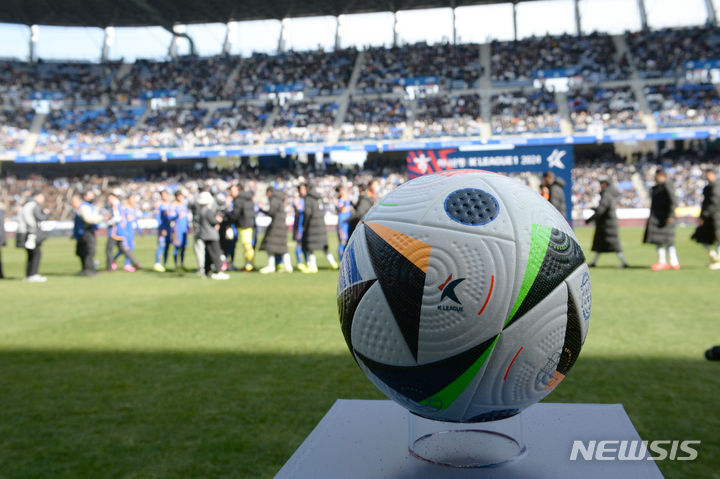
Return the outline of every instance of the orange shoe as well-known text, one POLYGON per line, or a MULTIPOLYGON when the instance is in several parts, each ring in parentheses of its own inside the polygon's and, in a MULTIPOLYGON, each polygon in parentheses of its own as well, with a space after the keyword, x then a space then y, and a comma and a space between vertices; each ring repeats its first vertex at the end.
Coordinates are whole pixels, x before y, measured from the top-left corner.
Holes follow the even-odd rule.
POLYGON ((678 264, 674 264, 676 265, 670 265, 671 268, 675 270, 680 270, 680 265, 678 264))
POLYGON ((651 270, 654 271, 659 271, 669 269, 671 268, 670 264, 657 262, 651 266, 651 270))

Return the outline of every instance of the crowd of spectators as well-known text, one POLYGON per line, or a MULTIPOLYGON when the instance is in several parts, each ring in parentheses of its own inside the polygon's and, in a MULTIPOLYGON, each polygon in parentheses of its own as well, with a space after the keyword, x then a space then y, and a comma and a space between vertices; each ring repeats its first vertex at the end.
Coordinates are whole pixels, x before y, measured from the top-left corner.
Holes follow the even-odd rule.
POLYGON ((617 187, 619 194, 617 206, 621 208, 639 208, 645 206, 632 181, 633 176, 638 170, 635 165, 625 163, 621 158, 605 158, 589 164, 585 163, 576 164, 572 171, 573 184, 572 193, 573 217, 581 217, 583 210, 595 208, 598 204, 600 193, 599 179, 608 178, 617 187))
MULTIPOLYGON (((0 152, 19 150, 28 137, 33 116, 31 99, 54 101, 40 130, 33 153, 107 153, 128 148, 174 147, 187 148, 220 145, 243 145, 292 141, 305 142, 369 140, 481 135, 480 97, 467 91, 480 87, 479 80, 484 73, 478 44, 416 44, 366 49, 355 91, 342 120, 336 114, 359 57, 356 49, 255 54, 248 58, 226 55, 212 57, 182 56, 169 61, 138 60, 127 67, 117 62, 95 64, 75 63, 0 61, 0 152), (138 122, 148 104, 148 91, 172 91, 168 109, 154 110, 138 128, 138 122), (407 85, 438 85, 438 92, 420 92, 400 98, 407 85), (219 100, 241 102, 228 108, 205 103, 219 100), (274 122, 267 124, 273 108, 279 109, 274 122), (282 104, 292 92, 298 93, 292 101, 282 104), (272 104, 255 105, 262 97, 272 104)), ((560 131, 560 111, 553 92, 528 87, 538 70, 567 69, 583 77, 583 87, 568 92, 569 120, 577 132, 605 129, 645 129, 638 99, 629 86, 601 86, 597 83, 608 80, 629 80, 632 61, 644 78, 679 77, 687 60, 717 60, 720 56, 720 29, 713 26, 626 33, 630 55, 620 55, 611 36, 604 34, 548 36, 490 44, 490 80, 506 84, 491 95, 490 124, 492 134, 556 133, 560 131)), ((720 95, 711 83, 685 83, 676 85, 650 85, 643 90, 659 127, 720 124, 720 95)))
POLYGON ((66 104, 72 106, 87 106, 96 105, 103 101, 103 97, 109 96, 111 92, 112 79, 119 66, 118 63, 95 64, 85 63, 44 62, 30 63, 14 61, 0 61, 0 96, 8 102, 16 106, 29 99, 34 94, 40 93, 44 95, 59 94, 63 97, 66 104))
POLYGON ((289 141, 308 142, 320 142, 326 140, 332 129, 338 105, 334 103, 288 102, 279 109, 268 139, 267 143, 277 143, 289 141))
POLYGON ((105 108, 69 110, 53 110, 48 114, 35 147, 35 153, 77 154, 97 152, 102 153, 110 153, 125 139, 127 134, 136 124, 143 112, 143 108, 122 107, 113 105, 105 108))
POLYGON ((479 49, 478 44, 446 44, 430 45, 420 43, 390 48, 371 48, 365 52, 365 62, 356 87, 359 92, 368 94, 387 93, 402 87, 407 79, 423 77, 436 77, 438 86, 443 90, 471 88, 476 87, 479 78, 483 72, 483 68, 480 64, 479 49))
POLYGON ((568 107, 571 121, 576 132, 583 132, 593 128, 626 129, 645 129, 639 106, 630 87, 617 87, 613 88, 597 87, 588 87, 574 90, 568 93, 568 107))
POLYGON ((686 84, 649 86, 644 89, 647 99, 659 126, 715 125, 720 124, 720 97, 714 84, 702 84, 684 83, 686 84))
POLYGON ((224 92, 228 79, 240 61, 240 57, 224 56, 205 57, 189 56, 179 57, 171 61, 159 62, 144 60, 137 60, 126 75, 116 80, 117 85, 114 90, 114 98, 120 102, 132 100, 149 91, 159 91, 178 90, 178 100, 191 102, 200 101, 216 101, 225 97, 224 92))
POLYGON ((26 139, 28 135, 31 123, 34 116, 34 112, 18 108, 13 108, 8 107, 4 108, 0 108, 0 153, 10 150, 17 151, 26 139))
POLYGON ((526 89, 522 91, 513 91, 493 95, 491 99, 491 106, 492 110, 491 125, 493 134, 549 133, 560 132, 560 119, 554 93, 543 89, 526 89))
POLYGON ((237 99, 245 99, 257 97, 263 93, 272 93, 279 85, 281 90, 303 91, 306 97, 338 95, 347 87, 356 61, 357 50, 353 48, 326 52, 321 50, 305 52, 288 52, 272 55, 257 53, 242 61, 235 78, 235 85, 230 97, 237 99), (300 88, 293 87, 300 83, 300 88))
POLYGON ((402 138, 406 126, 407 116, 407 109, 404 101, 400 98, 376 99, 358 99, 350 99, 344 121, 340 129, 339 139, 350 141, 354 140, 397 139, 402 138))
POLYGON ((493 82, 526 82, 535 78, 536 71, 552 69, 573 69, 587 81, 595 82, 609 80, 620 80, 629 78, 630 74, 629 60, 625 56, 618 58, 618 54, 611 37, 606 34, 594 33, 590 35, 573 36, 569 35, 536 37, 510 42, 492 42, 490 46, 492 71, 491 78, 493 82))
POLYGON ((205 127, 195 131, 195 146, 238 145, 251 145, 258 142, 262 131, 273 108, 273 104, 236 104, 229 107, 222 107, 215 110, 212 114, 205 127))
POLYGON ((480 97, 476 94, 469 95, 431 96, 418 99, 413 124, 413 132, 415 137, 430 137, 453 136, 457 137, 472 136, 479 136, 481 133, 480 129, 482 122, 480 108, 480 97))
POLYGON ((173 147, 177 148, 194 146, 194 134, 197 129, 201 128, 205 117, 207 113, 206 109, 194 107, 196 108, 171 108, 155 110, 146 118, 142 127, 132 132, 129 139, 128 147, 133 148, 173 147))
POLYGON ((625 38, 634 60, 639 75, 644 78, 681 77, 685 62, 690 61, 717 60, 720 56, 720 28, 713 26, 702 27, 667 29, 627 33, 625 38))

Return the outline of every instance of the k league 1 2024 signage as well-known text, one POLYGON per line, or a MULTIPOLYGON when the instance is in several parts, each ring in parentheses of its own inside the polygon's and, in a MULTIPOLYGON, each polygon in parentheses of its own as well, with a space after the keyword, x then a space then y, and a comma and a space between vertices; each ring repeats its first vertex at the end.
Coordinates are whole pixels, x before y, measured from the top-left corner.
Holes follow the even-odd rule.
POLYGON ((454 148, 414 150, 409 151, 406 158, 408 174, 410 178, 441 171, 457 169, 476 169, 502 173, 534 172, 540 174, 546 171, 552 171, 564 184, 563 188, 565 195, 567 218, 571 216, 571 193, 572 183, 571 172, 573 165, 573 147, 568 145, 527 147, 519 146, 505 146, 501 149, 474 146, 454 148))

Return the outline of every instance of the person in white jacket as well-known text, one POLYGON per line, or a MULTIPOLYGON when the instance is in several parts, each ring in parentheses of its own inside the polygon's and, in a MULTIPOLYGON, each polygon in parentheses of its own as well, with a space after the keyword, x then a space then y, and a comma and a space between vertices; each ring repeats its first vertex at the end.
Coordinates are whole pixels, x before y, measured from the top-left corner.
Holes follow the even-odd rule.
POLYGON ((35 192, 32 197, 21 209, 19 216, 18 233, 21 234, 24 241, 24 247, 27 253, 26 274, 24 280, 30 282, 46 282, 47 278, 43 276, 39 275, 39 266, 42 254, 40 249, 45 236, 41 226, 42 221, 46 220, 49 214, 49 210, 44 208, 45 198, 42 192, 35 192))

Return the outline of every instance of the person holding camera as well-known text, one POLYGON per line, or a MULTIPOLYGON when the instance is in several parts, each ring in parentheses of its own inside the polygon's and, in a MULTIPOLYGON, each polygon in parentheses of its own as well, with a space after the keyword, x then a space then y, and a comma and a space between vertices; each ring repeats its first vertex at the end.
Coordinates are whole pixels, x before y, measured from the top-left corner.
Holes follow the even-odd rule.
POLYGON ((18 241, 18 245, 22 244, 27 253, 26 275, 23 281, 40 283, 48 281, 46 277, 39 275, 39 266, 42 254, 41 251, 41 245, 45 237, 45 233, 42 229, 41 224, 49 215, 49 210, 44 207, 45 199, 44 194, 40 192, 35 192, 32 197, 21 209, 19 216, 18 232, 19 236, 18 241))

